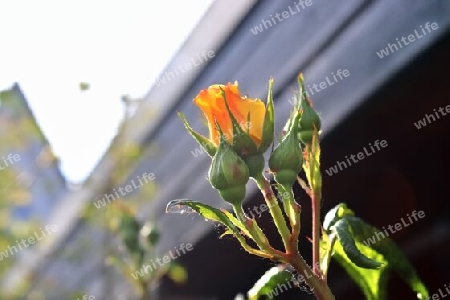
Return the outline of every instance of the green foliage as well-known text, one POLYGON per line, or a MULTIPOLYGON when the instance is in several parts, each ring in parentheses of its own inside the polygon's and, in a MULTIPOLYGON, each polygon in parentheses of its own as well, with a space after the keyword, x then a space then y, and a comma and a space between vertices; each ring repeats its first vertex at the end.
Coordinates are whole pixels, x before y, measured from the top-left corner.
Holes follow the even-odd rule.
POLYGON ((353 233, 349 225, 347 220, 345 218, 335 222, 334 229, 337 235, 338 240, 348 258, 357 266, 362 268, 371 269, 379 269, 382 265, 381 263, 366 256, 358 249, 355 242, 353 233))
MULTIPOLYGON (((31 180, 35 180, 28 173, 22 172, 14 164, 4 168, 2 160, 0 172, 0 252, 4 253, 0 258, 0 279, 5 278, 17 261, 21 254, 8 251, 8 246, 17 246, 17 241, 28 238, 38 231, 39 227, 43 225, 41 221, 34 217, 28 220, 18 220, 13 215, 14 211, 19 207, 30 205, 31 195, 23 181, 26 175, 31 180)), ((0 91, 0 158, 9 154, 14 154, 25 150, 33 140, 41 140, 43 136, 33 119, 20 93, 15 88, 10 90, 0 91)), ((0 290, 0 299, 7 299, 11 297, 18 298, 21 296, 28 286, 28 280, 26 278, 12 291, 13 295, 6 294, 6 291, 0 290)), ((54 156, 48 156, 50 162, 54 162, 54 156)), ((47 154, 47 149, 43 148, 42 153, 47 154)), ((42 163, 38 156, 37 163, 42 163)))
MULTIPOLYGON (((393 240, 386 236, 385 238, 371 245, 370 247, 379 253, 382 254, 389 264, 389 268, 397 273, 410 287, 414 291, 418 294, 418 298, 422 299, 428 296, 428 290, 418 276, 415 270, 407 258, 393 240)), ((347 219, 353 230, 355 238, 361 243, 367 242, 370 237, 374 237, 380 231, 376 228, 366 223, 359 218, 349 216, 347 219)))
POLYGON ((373 243, 374 239, 382 233, 380 230, 366 223, 361 219, 355 216, 353 212, 346 205, 341 203, 327 213, 324 223, 324 228, 328 234, 336 234, 337 238, 334 247, 334 257, 338 262, 348 273, 359 286, 368 299, 379 300, 386 299, 387 278, 389 271, 394 271, 408 284, 411 289, 417 293, 418 299, 423 299, 428 296, 428 292, 425 286, 406 257, 394 242, 386 235, 383 239, 373 243))
POLYGON ((334 252, 333 256, 337 262, 341 265, 360 288, 364 294, 367 300, 387 300, 386 296, 388 275, 388 266, 387 262, 382 255, 379 254, 371 248, 358 244, 358 247, 364 257, 368 257, 373 260, 380 262, 382 264, 380 268, 376 269, 367 269, 359 267, 352 262, 348 257, 339 240, 334 244, 334 252))

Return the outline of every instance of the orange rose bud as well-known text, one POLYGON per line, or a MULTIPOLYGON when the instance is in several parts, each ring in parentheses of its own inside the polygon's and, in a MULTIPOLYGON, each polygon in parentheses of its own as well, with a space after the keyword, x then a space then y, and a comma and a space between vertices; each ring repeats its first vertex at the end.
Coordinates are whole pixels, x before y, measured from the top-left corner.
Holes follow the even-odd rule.
POLYGON ((242 130, 252 139, 256 146, 260 145, 263 133, 263 125, 265 113, 265 108, 264 104, 261 100, 241 97, 237 82, 233 84, 229 83, 226 85, 213 85, 206 89, 201 91, 193 101, 203 112, 208 122, 208 126, 210 135, 210 139, 217 147, 219 144, 219 133, 214 122, 218 123, 222 131, 227 142, 232 145, 237 136, 236 130, 233 129, 232 121, 228 112, 222 90, 226 96, 226 100, 230 111, 242 130))

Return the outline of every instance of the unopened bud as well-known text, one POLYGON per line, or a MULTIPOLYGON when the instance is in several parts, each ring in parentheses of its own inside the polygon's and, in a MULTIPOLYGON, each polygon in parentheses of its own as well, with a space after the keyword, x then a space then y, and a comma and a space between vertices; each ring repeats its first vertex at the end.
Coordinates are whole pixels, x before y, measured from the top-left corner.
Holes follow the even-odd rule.
POLYGON ((231 147, 224 139, 222 134, 219 146, 216 153, 213 158, 209 171, 209 180, 213 187, 217 189, 224 200, 235 205, 241 203, 245 196, 245 186, 249 179, 249 169, 244 161, 231 147))
POLYGON ((300 103, 301 116, 298 124, 299 128, 298 134, 301 141, 305 144, 309 144, 312 142, 312 138, 314 130, 320 131, 321 125, 321 121, 319 116, 317 112, 313 109, 309 99, 307 98, 302 75, 299 75, 299 84, 301 88, 300 103))
POLYGON ((294 124, 298 124, 299 115, 297 115, 288 133, 278 145, 270 156, 269 163, 270 170, 274 173, 274 178, 279 184, 286 185, 292 185, 297 180, 297 176, 302 168, 303 159, 302 150, 298 138, 298 127, 294 124))
POLYGON ((265 162, 264 156, 261 154, 256 154, 251 156, 244 158, 244 160, 249 170, 249 176, 255 178, 261 174, 264 168, 265 162))

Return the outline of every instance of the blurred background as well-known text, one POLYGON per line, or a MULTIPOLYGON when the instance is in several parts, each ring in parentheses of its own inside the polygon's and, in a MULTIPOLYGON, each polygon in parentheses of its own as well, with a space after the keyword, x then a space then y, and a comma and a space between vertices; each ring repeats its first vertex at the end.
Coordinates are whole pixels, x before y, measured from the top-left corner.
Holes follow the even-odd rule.
MULTIPOLYGON (((0 2, 0 43, 0 299, 103 299, 230 299, 247 292, 272 263, 249 255, 231 237, 218 238, 224 229, 194 214, 165 214, 166 204, 173 199, 188 198, 229 209, 205 179, 210 159, 186 132, 176 113, 182 111, 196 131, 207 133, 200 111, 192 105, 192 100, 200 90, 212 84, 239 81, 242 94, 265 99, 270 76, 275 78, 276 131, 280 132, 289 113, 299 71, 304 73, 310 96, 322 118, 322 166, 324 171, 377 140, 387 140, 388 146, 369 157, 330 176, 324 172, 323 212, 344 201, 361 217, 377 227, 393 225, 413 211, 424 210, 425 217, 391 236, 407 255, 432 293, 450 282, 450 207, 448 203, 450 172, 450 116, 436 115, 439 109, 449 107, 450 2, 445 0, 349 0, 344 4, 337 1, 204 0, 170 2, 134 0, 88 2, 28 1, 0 2), (142 265, 150 265, 168 253, 175 253, 176 259, 135 278, 142 265), (129 237, 144 225, 139 243, 129 237), (148 254, 142 256, 138 245, 145 243, 148 254), (180 253, 183 244, 193 247, 180 253), (336 76, 346 70, 349 76, 336 76)), ((328 282, 338 299, 363 299, 363 295, 338 265, 332 263, 328 282)), ((303 206, 301 251, 309 261, 309 199, 296 187, 298 202, 303 206)), ((398 277, 392 276, 389 282, 389 299, 415 299, 414 295, 398 277)), ((249 211, 263 201, 254 184, 249 182, 245 207, 249 211)), ((270 239, 282 246, 266 211, 258 219, 270 239)), ((276 299, 314 299, 299 289, 290 289, 276 299)))

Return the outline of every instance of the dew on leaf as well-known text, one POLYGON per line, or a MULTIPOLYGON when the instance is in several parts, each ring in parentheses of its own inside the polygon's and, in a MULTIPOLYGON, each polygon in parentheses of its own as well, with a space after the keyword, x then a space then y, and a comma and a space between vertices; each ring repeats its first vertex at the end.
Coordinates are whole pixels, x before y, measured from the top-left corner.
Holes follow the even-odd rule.
POLYGON ((183 200, 171 200, 167 205, 166 209, 166 213, 175 213, 180 214, 196 212, 196 211, 187 205, 183 204, 183 200))

